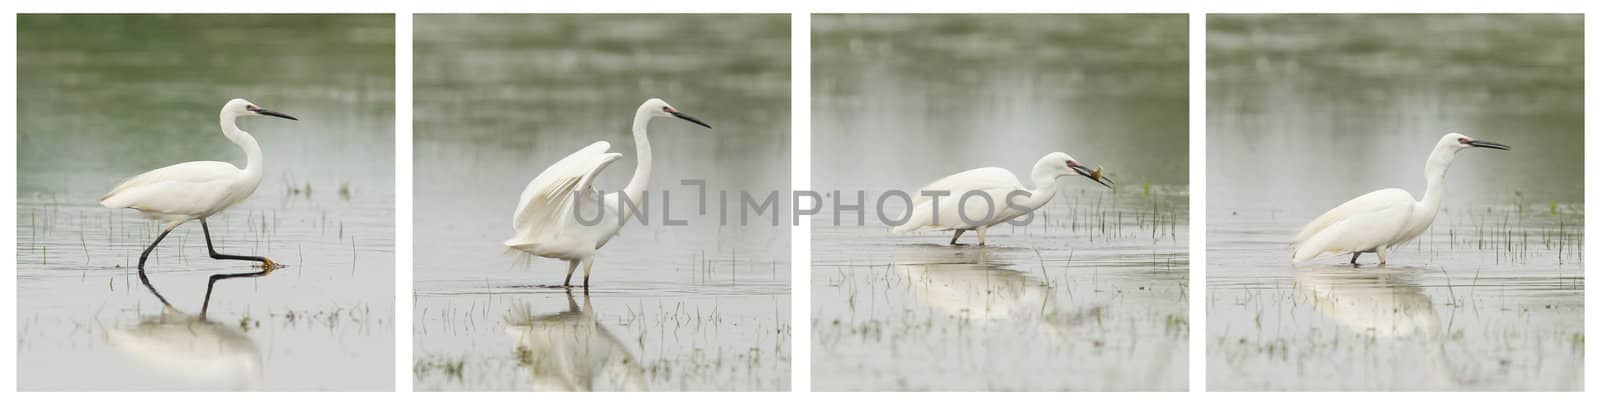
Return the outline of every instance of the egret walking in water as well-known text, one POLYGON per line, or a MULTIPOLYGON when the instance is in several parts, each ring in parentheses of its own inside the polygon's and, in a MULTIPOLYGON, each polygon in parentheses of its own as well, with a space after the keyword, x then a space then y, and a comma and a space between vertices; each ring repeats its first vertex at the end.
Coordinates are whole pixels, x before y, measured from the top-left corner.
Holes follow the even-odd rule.
POLYGON ((1458 152, 1467 148, 1510 149, 1507 145, 1474 139, 1457 133, 1449 133, 1440 139, 1425 163, 1424 174, 1427 181, 1426 191, 1421 201, 1417 201, 1408 191, 1396 188, 1378 190, 1350 200, 1319 216, 1301 230, 1291 243, 1292 261, 1297 263, 1311 260, 1325 254, 1339 255, 1352 254, 1350 264, 1355 265, 1362 253, 1376 253, 1380 264, 1386 264, 1390 250, 1419 236, 1430 226, 1438 212, 1444 190, 1444 177, 1458 152))
POLYGON ((632 127, 638 162, 632 178, 622 191, 601 195, 593 186, 594 179, 613 162, 620 158, 621 154, 608 152, 610 145, 605 141, 598 141, 569 155, 547 168, 530 182, 520 196, 518 206, 513 214, 514 235, 503 243, 509 248, 531 255, 568 261, 569 266, 563 286, 571 286, 570 279, 581 262, 584 267, 584 286, 588 287, 594 254, 615 236, 634 211, 621 209, 621 197, 625 196, 632 205, 641 204, 650 177, 652 157, 647 128, 651 119, 659 117, 677 118, 708 128, 708 124, 680 112, 661 99, 652 98, 640 105, 635 114, 632 127), (598 222, 579 222, 575 211, 580 207, 592 212, 598 205, 601 209, 592 215, 585 214, 583 219, 599 219, 598 222))
POLYGON ((162 221, 165 225, 154 241, 141 254, 138 265, 140 276, 144 279, 144 265, 149 255, 172 230, 189 220, 200 220, 210 256, 215 259, 261 261, 263 270, 269 271, 276 267, 276 263, 264 257, 221 254, 214 249, 209 232, 207 218, 228 208, 245 199, 253 193, 262 179, 264 165, 260 148, 253 136, 236 125, 236 118, 243 116, 267 116, 298 120, 289 115, 264 109, 246 100, 235 98, 226 103, 219 114, 222 133, 245 151, 246 167, 241 169, 228 162, 210 161, 185 162, 154 170, 129 178, 98 199, 106 208, 128 208, 137 210, 146 217, 162 221))
POLYGON ((989 227, 1019 217, 1045 205, 1056 194, 1057 178, 1076 174, 1081 175, 1111 189, 1114 183, 1098 169, 1092 170, 1061 151, 1043 156, 1034 166, 1032 172, 1033 189, 1026 188, 1011 171, 996 167, 988 167, 964 171, 933 182, 925 187, 913 198, 907 222, 892 229, 895 233, 928 230, 955 230, 950 244, 955 246, 962 233, 976 229, 980 246, 986 245, 986 232, 989 227), (939 194, 938 199, 928 194, 939 194), (969 193, 974 196, 964 198, 969 193))

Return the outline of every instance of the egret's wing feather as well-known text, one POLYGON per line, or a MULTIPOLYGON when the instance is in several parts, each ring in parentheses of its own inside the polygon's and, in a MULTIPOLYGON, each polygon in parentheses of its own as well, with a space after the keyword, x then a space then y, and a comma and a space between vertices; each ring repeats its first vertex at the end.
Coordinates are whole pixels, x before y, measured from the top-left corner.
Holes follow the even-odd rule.
MULTIPOLYGON (((911 211, 907 222, 891 229, 896 232, 905 232, 928 229, 938 230, 947 229, 961 223, 956 210, 957 203, 962 195, 974 190, 987 192, 998 208, 1004 208, 1004 201, 1007 193, 1023 187, 1016 176, 1007 170, 995 167, 986 167, 961 172, 937 180, 920 189, 912 199, 911 206, 906 210, 911 211), (939 207, 935 208, 932 196, 924 195, 924 192, 949 193, 939 198, 939 207), (934 221, 936 209, 938 213, 937 225, 934 221)), ((982 204, 980 199, 974 198, 968 202, 969 206, 982 204)), ((978 213, 968 213, 973 217, 980 217, 978 213)))
POLYGON ((1017 177, 1009 171, 999 167, 986 167, 961 172, 937 180, 920 189, 917 195, 913 197, 911 206, 916 207, 932 198, 928 196, 924 196, 922 192, 926 191, 949 192, 951 198, 957 198, 967 191, 1012 188, 1022 188, 1021 184, 1017 177))
POLYGON ((177 164, 150 171, 127 179, 99 198, 101 205, 111 208, 132 208, 148 212, 185 214, 202 212, 217 202, 216 197, 226 195, 232 182, 239 176, 242 170, 229 163, 213 161, 197 161, 177 164))
POLYGON ((598 142, 563 159, 541 173, 524 191, 512 224, 517 233, 505 245, 515 247, 548 242, 559 236, 570 224, 575 205, 580 204, 591 207, 600 198, 592 183, 604 169, 621 157, 621 153, 605 153, 609 143, 598 142))
POLYGON ((531 181, 525 188, 519 199, 519 204, 513 215, 513 227, 519 229, 534 218, 558 207, 558 205, 537 205, 549 202, 544 199, 553 191, 564 187, 560 184, 567 180, 580 178, 592 168, 592 163, 609 150, 609 142, 598 141, 567 156, 548 167, 531 181))
POLYGON ((965 191, 946 199, 941 199, 937 208, 933 207, 933 202, 930 200, 914 207, 911 216, 906 223, 892 229, 896 232, 906 232, 924 230, 970 229, 983 224, 993 223, 992 220, 1000 218, 1005 208, 1005 196, 1016 188, 979 189, 992 199, 987 202, 976 196, 966 201, 965 206, 961 205, 960 197, 965 191), (962 218, 963 214, 972 221, 962 218))
POLYGON ((1296 244, 1293 250, 1293 262, 1307 261, 1324 254, 1343 254, 1373 249, 1391 243, 1407 224, 1414 211, 1415 202, 1408 193, 1402 195, 1388 194, 1366 198, 1366 202, 1341 211, 1332 223, 1296 244))
POLYGON ((1391 188, 1371 192, 1350 200, 1332 209, 1316 218, 1305 226, 1300 231, 1291 242, 1291 246, 1301 243, 1328 227, 1355 214, 1364 213, 1380 209, 1399 202, 1410 203, 1416 201, 1410 193, 1402 189, 1391 188))
MULTIPOLYGON (((575 210, 573 204, 579 204, 586 208, 596 208, 595 202, 602 199, 597 190, 593 188, 593 183, 600 173, 611 164, 620 159, 622 155, 618 153, 601 154, 600 158, 586 174, 572 182, 570 190, 563 192, 559 198, 564 206, 558 213, 568 214, 575 210), (578 194, 575 200, 572 194, 578 194)), ((560 227, 564 229, 569 227, 575 216, 562 216, 560 220, 560 227)), ((604 207, 599 209, 604 212, 604 207)))

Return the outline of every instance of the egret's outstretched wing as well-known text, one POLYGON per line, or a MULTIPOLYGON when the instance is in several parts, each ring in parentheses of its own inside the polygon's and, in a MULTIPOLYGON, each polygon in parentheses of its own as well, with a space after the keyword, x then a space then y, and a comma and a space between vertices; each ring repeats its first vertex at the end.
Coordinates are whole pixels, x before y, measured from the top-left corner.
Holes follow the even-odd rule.
POLYGON ((587 204, 599 199, 591 184, 602 170, 622 156, 616 153, 607 153, 609 142, 597 142, 566 157, 546 169, 526 187, 520 198, 518 207, 513 216, 513 227, 518 233, 505 244, 512 246, 546 241, 558 234, 570 221, 575 197, 587 204))
POLYGON ((218 202, 215 198, 229 193, 229 186, 232 180, 239 176, 242 170, 229 163, 214 161, 197 161, 181 163, 153 170, 127 179, 99 198, 101 205, 110 208, 131 208, 153 213, 199 213, 218 202))
POLYGON ((1307 261, 1324 254, 1342 254, 1371 249, 1391 243, 1407 225, 1414 211, 1415 202, 1408 192, 1396 189, 1373 192, 1341 205, 1313 222, 1308 229, 1320 222, 1327 222, 1325 226, 1311 233, 1302 240, 1297 240, 1293 247, 1293 262, 1307 261))
MULTIPOLYGON (((908 220, 905 224, 892 228, 896 232, 906 232, 927 229, 948 229, 962 222, 959 216, 957 205, 960 198, 970 191, 982 191, 988 194, 995 208, 1003 208, 1007 194, 1022 187, 1021 183, 1010 171, 995 167, 987 167, 962 172, 937 180, 922 188, 913 196, 908 220), (949 195, 940 197, 936 208, 932 196, 927 196, 923 192, 930 192, 949 195)), ((969 208, 979 208, 968 211, 968 216, 974 218, 982 218, 984 201, 976 198, 969 200, 969 208)))

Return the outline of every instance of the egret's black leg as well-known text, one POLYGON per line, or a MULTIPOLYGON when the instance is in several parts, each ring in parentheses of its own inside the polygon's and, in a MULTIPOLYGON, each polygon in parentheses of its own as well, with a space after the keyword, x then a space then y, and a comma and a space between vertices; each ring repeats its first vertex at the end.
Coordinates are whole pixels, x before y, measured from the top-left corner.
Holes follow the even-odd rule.
POLYGON ((950 241, 950 245, 955 246, 960 246, 962 245, 956 242, 959 238, 966 230, 962 229, 956 229, 954 235, 950 241))
POLYGON ((169 228, 161 232, 155 240, 144 250, 139 258, 138 269, 141 279, 145 279, 144 270, 144 266, 148 257, 163 239, 173 230, 169 228))
POLYGON ((569 269, 563 282, 562 287, 572 287, 570 281, 576 269, 579 264, 579 260, 569 260, 569 269))
POLYGON ((225 274, 215 274, 210 276, 206 292, 199 317, 205 320, 207 313, 210 299, 215 283, 220 280, 245 277, 260 277, 269 274, 271 270, 269 269, 260 272, 225 274))
POLYGON ((250 256, 223 254, 216 251, 213 246, 207 221, 202 218, 200 220, 206 240, 207 245, 210 257, 214 259, 235 260, 241 260, 261 262, 263 268, 269 271, 275 269, 279 265, 268 258, 257 256, 250 256))
MULTIPOLYGON (((143 266, 145 256, 147 256, 155 246, 154 242, 144 253, 141 257, 140 267, 138 267, 139 275, 142 284, 150 290, 153 295, 167 307, 171 307, 171 305, 153 286, 145 274, 143 266)), ((162 232, 155 242, 157 243, 166 236, 167 232, 162 232)))
POLYGON ((1350 263, 1353 266, 1358 266, 1360 265, 1356 262, 1359 257, 1363 252, 1359 251, 1355 251, 1357 252, 1352 253, 1352 257, 1350 263))

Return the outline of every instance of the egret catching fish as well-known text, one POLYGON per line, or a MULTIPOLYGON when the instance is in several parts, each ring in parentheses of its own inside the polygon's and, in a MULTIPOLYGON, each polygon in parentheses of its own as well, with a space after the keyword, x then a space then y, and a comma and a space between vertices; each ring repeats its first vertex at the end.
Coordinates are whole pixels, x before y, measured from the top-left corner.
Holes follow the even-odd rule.
POLYGON ((583 285, 587 288, 595 253, 615 236, 634 212, 621 210, 621 198, 625 197, 633 204, 641 205, 651 172, 652 157, 647 128, 651 119, 661 117, 681 119, 708 128, 712 126, 678 111, 661 99, 651 98, 636 109, 632 127, 638 162, 631 180, 621 191, 602 195, 593 186, 594 179, 612 163, 621 157, 621 153, 609 153, 609 142, 598 141, 565 157, 544 170, 525 187, 513 216, 514 235, 503 243, 509 248, 534 256, 568 261, 569 267, 562 286, 570 286, 571 277, 581 262, 585 271, 583 285), (578 207, 591 211, 598 206, 600 211, 593 216, 585 215, 585 219, 600 219, 590 226, 576 220, 578 207))
POLYGON ((1098 168, 1091 170, 1065 153, 1055 152, 1042 157, 1034 166, 1032 172, 1033 189, 1026 188, 1011 171, 996 167, 974 169, 948 176, 923 187, 913 199, 906 223, 893 228, 893 232, 955 230, 950 245, 956 245, 960 236, 968 230, 977 230, 979 246, 986 245, 986 231, 991 226, 1009 221, 1044 206, 1055 195, 1058 178, 1075 174, 1086 177, 1108 188, 1115 184, 1098 168), (936 199, 928 194, 935 194, 942 198, 936 199), (974 197, 962 198, 971 192, 974 197))
POLYGON ((1350 263, 1354 266, 1362 253, 1376 253, 1380 264, 1386 264, 1390 251, 1422 234, 1431 224, 1438 212, 1444 190, 1444 177, 1458 152, 1470 148, 1485 148, 1499 150, 1510 150, 1508 145, 1475 139, 1456 133, 1449 133, 1440 139, 1425 163, 1424 174, 1427 181, 1426 193, 1419 202, 1406 190, 1395 188, 1378 190, 1350 200, 1323 214, 1304 227, 1291 242, 1292 261, 1297 263, 1308 261, 1325 254, 1338 255, 1351 254, 1350 263))
POLYGON ((144 265, 149 255, 173 229, 191 220, 200 220, 210 256, 215 259, 259 261, 264 271, 269 271, 277 267, 276 263, 264 257, 223 254, 214 249, 206 219, 244 200, 254 192, 262 179, 264 164, 260 147, 252 135, 237 126, 236 119, 242 116, 267 116, 293 120, 297 119, 289 115, 264 109, 246 100, 235 98, 226 103, 219 114, 223 134, 245 152, 247 165, 242 169, 226 162, 212 161, 185 162, 150 171, 127 179, 99 198, 99 203, 108 208, 128 208, 137 210, 146 217, 164 222, 164 227, 154 241, 141 254, 138 265, 140 276, 144 279, 144 265))

